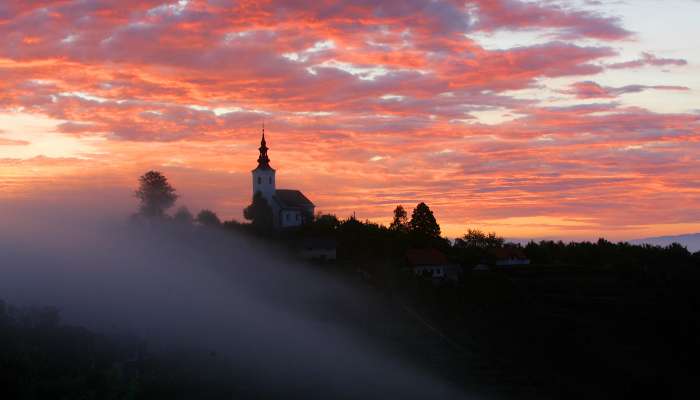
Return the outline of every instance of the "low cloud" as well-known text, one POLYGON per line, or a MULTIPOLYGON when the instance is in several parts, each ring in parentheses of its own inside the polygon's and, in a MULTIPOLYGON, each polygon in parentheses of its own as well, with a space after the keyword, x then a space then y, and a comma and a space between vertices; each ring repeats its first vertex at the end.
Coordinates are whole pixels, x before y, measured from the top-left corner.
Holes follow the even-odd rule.
POLYGON ((372 292, 364 292, 291 261, 269 244, 263 244, 230 233, 153 225, 133 227, 110 203, 114 199, 85 208, 85 201, 58 203, 51 207, 36 208, 33 202, 0 204, 4 216, 7 207, 15 207, 0 230, 1 271, 0 298, 14 304, 52 305, 59 308, 66 321, 109 334, 130 333, 146 338, 156 352, 185 348, 208 353, 215 352, 233 363, 232 380, 244 383, 255 393, 290 398, 318 397, 355 399, 379 397, 420 399, 433 396, 448 399, 466 397, 462 391, 403 358, 396 358, 362 335, 360 327, 353 324, 358 303, 372 303, 372 292))

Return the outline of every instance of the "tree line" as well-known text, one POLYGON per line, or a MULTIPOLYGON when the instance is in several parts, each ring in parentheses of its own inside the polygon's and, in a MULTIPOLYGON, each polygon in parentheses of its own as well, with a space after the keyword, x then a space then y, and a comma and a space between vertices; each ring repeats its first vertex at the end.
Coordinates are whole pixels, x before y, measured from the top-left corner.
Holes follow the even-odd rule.
POLYGON ((172 208, 179 197, 175 189, 161 172, 152 170, 147 172, 138 178, 139 185, 134 194, 139 201, 139 210, 134 216, 135 219, 166 219, 170 218, 177 223, 186 224, 196 223, 205 226, 218 226, 222 223, 216 213, 208 209, 202 209, 195 217, 186 206, 179 207, 175 213, 171 217, 166 213, 168 209, 172 208))
POLYGON ((588 267, 605 265, 632 268, 650 268, 661 265, 700 265, 700 252, 693 254, 677 243, 666 247, 644 245, 633 245, 625 242, 613 243, 603 239, 593 242, 533 241, 524 246, 517 243, 510 243, 495 233, 486 233, 476 229, 470 229, 460 237, 450 240, 442 236, 441 228, 433 212, 425 202, 418 203, 410 213, 401 205, 395 207, 391 223, 387 226, 368 221, 361 221, 352 216, 342 220, 333 214, 317 214, 310 222, 299 229, 282 233, 274 232, 272 209, 260 192, 256 193, 250 205, 244 209, 244 216, 250 223, 241 223, 234 220, 222 222, 215 212, 205 208, 194 215, 183 205, 170 217, 166 212, 176 204, 179 196, 166 177, 158 171, 148 171, 139 178, 139 184, 135 194, 140 203, 135 219, 168 219, 181 224, 195 224, 208 227, 220 227, 230 230, 244 231, 268 238, 293 239, 308 237, 324 237, 337 239, 339 258, 351 261, 360 258, 385 263, 399 263, 408 248, 434 248, 443 252, 455 262, 469 268, 480 263, 494 264, 494 250, 506 248, 517 249, 536 265, 582 266, 588 267))

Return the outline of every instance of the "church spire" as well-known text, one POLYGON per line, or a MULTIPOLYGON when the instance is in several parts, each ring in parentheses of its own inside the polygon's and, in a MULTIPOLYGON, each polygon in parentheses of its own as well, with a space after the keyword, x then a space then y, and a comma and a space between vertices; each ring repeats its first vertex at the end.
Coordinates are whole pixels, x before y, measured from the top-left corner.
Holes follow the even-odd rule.
POLYGON ((261 143, 259 149, 258 168, 265 169, 271 169, 269 164, 270 160, 267 154, 268 148, 266 144, 265 135, 264 123, 263 122, 262 132, 262 136, 261 143))

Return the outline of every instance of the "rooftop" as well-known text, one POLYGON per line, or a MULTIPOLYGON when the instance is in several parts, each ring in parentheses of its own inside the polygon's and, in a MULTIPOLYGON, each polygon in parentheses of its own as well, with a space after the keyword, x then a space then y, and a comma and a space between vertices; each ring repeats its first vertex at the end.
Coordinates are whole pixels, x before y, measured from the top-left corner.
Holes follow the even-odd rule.
POLYGON ((275 197, 280 204, 284 207, 299 208, 313 207, 314 205, 300 190, 276 189, 275 197))
POLYGON ((444 265, 449 263, 447 257, 441 252, 435 249, 411 249, 406 252, 406 257, 409 264, 413 266, 432 265, 444 265))

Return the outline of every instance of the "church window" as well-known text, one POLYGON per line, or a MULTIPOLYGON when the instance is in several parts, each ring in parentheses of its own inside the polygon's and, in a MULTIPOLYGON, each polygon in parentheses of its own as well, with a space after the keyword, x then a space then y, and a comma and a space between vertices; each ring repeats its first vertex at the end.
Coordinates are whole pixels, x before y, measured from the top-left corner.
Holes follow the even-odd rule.
POLYGON ((262 177, 258 177, 258 184, 261 184, 262 179, 260 178, 262 177))
POLYGON ((272 177, 269 177, 269 184, 272 184, 272 177))

